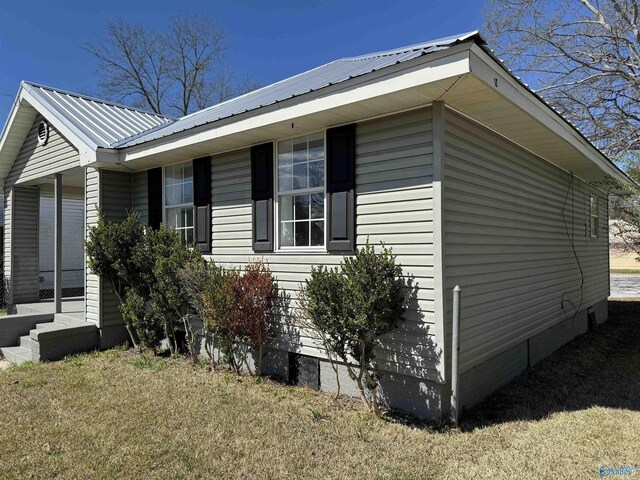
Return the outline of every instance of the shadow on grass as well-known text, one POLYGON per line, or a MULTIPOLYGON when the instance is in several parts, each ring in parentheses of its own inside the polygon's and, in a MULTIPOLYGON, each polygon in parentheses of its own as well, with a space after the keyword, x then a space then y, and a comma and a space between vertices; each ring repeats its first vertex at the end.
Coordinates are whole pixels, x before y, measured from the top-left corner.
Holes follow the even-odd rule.
POLYGON ((466 431, 493 424, 523 420, 538 420, 557 412, 581 410, 597 406, 640 411, 640 301, 609 301, 609 320, 594 331, 589 332, 566 345, 476 406, 464 413, 460 423, 461 430, 466 431))

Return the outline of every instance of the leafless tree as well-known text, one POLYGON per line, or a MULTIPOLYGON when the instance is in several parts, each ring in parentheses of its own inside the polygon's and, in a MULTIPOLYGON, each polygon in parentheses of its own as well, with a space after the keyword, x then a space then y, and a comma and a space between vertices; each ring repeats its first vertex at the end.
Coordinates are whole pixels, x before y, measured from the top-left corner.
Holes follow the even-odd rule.
POLYGON ((485 12, 485 31, 491 44, 514 72, 522 77, 557 110, 576 125, 604 151, 623 164, 640 152, 640 13, 637 0, 488 0, 485 12))
POLYGON ((243 84, 237 81, 234 75, 223 63, 225 53, 228 47, 224 30, 213 20, 199 15, 187 15, 174 18, 167 32, 153 31, 142 25, 119 20, 108 25, 106 37, 102 41, 85 43, 83 48, 97 58, 101 92, 108 97, 117 101, 148 109, 159 114, 181 116, 206 107, 246 91, 243 84))
MULTIPOLYGON (((633 179, 640 180, 640 8, 637 0, 488 0, 485 12, 485 32, 491 45, 510 68, 621 166, 633 179)), ((612 197, 610 205, 611 218, 615 220, 611 227, 611 233, 624 250, 635 252, 640 262, 640 190, 631 185, 626 185, 633 194, 620 197, 612 197)))

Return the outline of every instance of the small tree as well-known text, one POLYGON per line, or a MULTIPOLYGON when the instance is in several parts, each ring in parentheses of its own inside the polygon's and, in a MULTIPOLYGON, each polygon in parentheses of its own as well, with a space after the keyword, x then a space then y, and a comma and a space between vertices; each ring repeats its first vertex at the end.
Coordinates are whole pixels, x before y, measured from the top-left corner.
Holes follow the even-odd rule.
MULTIPOLYGON (((243 275, 238 274, 229 276, 227 283, 230 290, 231 306, 228 312, 228 323, 227 327, 233 334, 239 346, 248 345, 256 356, 256 372, 261 374, 264 349, 272 333, 272 313, 273 299, 277 294, 277 289, 271 273, 267 266, 261 261, 247 263, 243 275)), ((242 358, 246 365, 246 354, 242 358)))
POLYGON ((391 250, 382 245, 380 253, 376 253, 374 247, 367 242, 365 246, 357 250, 355 256, 345 258, 338 268, 330 269, 322 266, 312 269, 311 277, 302 285, 303 299, 301 306, 314 328, 322 334, 322 341, 329 355, 333 355, 344 362, 350 378, 356 382, 363 400, 376 414, 380 415, 378 392, 380 372, 374 352, 382 337, 396 328, 406 309, 407 296, 404 292, 404 284, 401 267, 395 263, 395 258, 391 250))

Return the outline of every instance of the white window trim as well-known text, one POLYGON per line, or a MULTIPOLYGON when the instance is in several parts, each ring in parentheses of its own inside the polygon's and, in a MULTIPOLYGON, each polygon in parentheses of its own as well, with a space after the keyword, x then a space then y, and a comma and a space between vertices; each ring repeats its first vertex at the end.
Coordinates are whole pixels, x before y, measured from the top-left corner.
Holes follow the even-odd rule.
POLYGON ((274 166, 273 170, 274 200, 274 253, 291 254, 322 254, 327 253, 327 230, 328 226, 327 213, 327 140, 326 129, 323 129, 281 138, 274 140, 274 166), (325 229, 324 244, 321 246, 306 246, 302 247, 290 246, 280 246, 280 240, 279 199, 281 195, 286 195, 320 193, 319 188, 309 188, 301 190, 290 190, 280 192, 278 181, 278 144, 283 141, 313 135, 318 133, 323 133, 324 161, 324 176, 323 180, 324 208, 324 225, 325 229))
MULTIPOLYGON (((192 207, 193 211, 193 228, 192 226, 194 239, 196 234, 195 227, 195 202, 181 204, 171 205, 166 205, 166 168, 189 163, 193 160, 186 161, 181 161, 161 166, 162 174, 162 223, 168 226, 166 213, 167 209, 174 208, 183 208, 192 207)), ((173 229, 180 232, 183 230, 186 230, 186 227, 182 229, 173 229)), ((192 188, 193 186, 193 171, 192 173, 192 188)))

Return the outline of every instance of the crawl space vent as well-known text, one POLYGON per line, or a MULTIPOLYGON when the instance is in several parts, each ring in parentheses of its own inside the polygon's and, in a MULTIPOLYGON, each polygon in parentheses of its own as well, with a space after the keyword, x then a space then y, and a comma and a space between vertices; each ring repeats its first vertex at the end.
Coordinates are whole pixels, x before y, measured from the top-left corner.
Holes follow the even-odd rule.
POLYGON ((48 141, 49 137, 49 125, 46 121, 42 121, 39 123, 38 130, 38 145, 46 145, 48 141))

